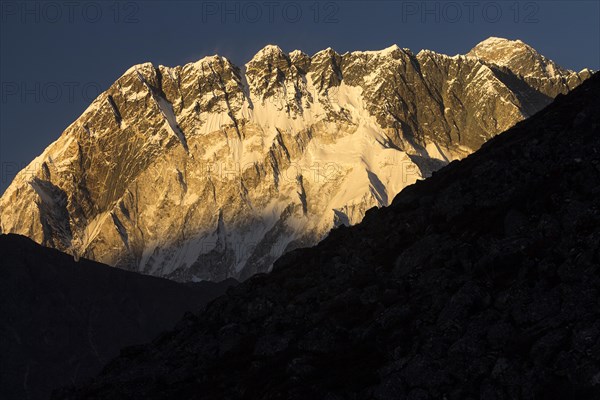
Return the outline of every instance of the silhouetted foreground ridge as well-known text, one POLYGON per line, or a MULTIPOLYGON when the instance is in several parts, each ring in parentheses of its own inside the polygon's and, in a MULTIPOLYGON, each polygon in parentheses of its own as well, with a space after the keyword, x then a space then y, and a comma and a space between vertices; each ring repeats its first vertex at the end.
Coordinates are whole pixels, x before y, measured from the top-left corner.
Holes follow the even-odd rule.
POLYGON ((145 346, 124 351, 94 381, 82 387, 55 394, 57 399, 175 398, 228 399, 525 399, 600 398, 600 131, 600 78, 597 74, 567 95, 560 97, 541 112, 488 142, 475 154, 402 191, 388 208, 369 211, 363 223, 354 227, 336 229, 318 246, 294 251, 277 262, 273 273, 254 277, 208 305, 202 315, 182 320, 176 329, 145 346))
POLYGON ((162 331, 173 328, 187 311, 198 311, 207 302, 225 292, 235 281, 231 280, 218 283, 205 282, 186 285, 122 270, 85 259, 74 261, 73 257, 56 250, 43 247, 22 235, 0 235, 0 400, 48 399, 53 389, 69 384, 79 384, 100 372, 105 363, 118 355, 120 348, 149 341, 162 331))

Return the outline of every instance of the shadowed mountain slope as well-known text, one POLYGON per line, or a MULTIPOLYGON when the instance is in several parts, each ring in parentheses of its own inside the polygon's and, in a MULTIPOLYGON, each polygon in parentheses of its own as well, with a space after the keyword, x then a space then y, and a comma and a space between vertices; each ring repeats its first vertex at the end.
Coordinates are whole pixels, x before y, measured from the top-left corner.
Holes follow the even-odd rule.
POLYGON ((223 293, 233 282, 211 283, 207 282, 185 285, 163 279, 145 276, 82 259, 77 262, 70 256, 53 249, 44 248, 27 238, 13 234, 0 236, 0 399, 47 399, 54 388, 70 384, 77 384, 98 373, 106 362, 119 354, 119 348, 149 341, 160 332, 172 328, 185 312, 196 311, 208 301, 223 293))

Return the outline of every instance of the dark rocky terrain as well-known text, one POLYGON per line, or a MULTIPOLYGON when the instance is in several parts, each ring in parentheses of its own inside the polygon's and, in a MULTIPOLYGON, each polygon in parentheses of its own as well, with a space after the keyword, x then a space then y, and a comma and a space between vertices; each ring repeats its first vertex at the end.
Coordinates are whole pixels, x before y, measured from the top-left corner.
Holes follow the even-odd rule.
POLYGON ((103 370, 102 374, 84 386, 55 393, 55 399, 190 399, 531 399, 600 398, 600 105, 600 76, 596 74, 568 95, 561 95, 548 107, 485 144, 478 152, 403 190, 386 209, 370 210, 360 225, 337 228, 316 247, 292 251, 278 261, 270 275, 257 275, 208 305, 199 316, 188 315, 173 331, 163 334, 148 345, 128 348, 103 370))
POLYGON ((185 285, 163 279, 140 275, 82 259, 77 262, 70 256, 56 250, 45 248, 24 237, 12 235, 0 235, 0 400, 47 399, 54 388, 70 384, 78 384, 97 374, 108 360, 118 355, 121 347, 147 342, 164 330, 171 329, 184 313, 193 310, 221 294, 235 282, 228 281, 217 284, 208 282, 185 285))

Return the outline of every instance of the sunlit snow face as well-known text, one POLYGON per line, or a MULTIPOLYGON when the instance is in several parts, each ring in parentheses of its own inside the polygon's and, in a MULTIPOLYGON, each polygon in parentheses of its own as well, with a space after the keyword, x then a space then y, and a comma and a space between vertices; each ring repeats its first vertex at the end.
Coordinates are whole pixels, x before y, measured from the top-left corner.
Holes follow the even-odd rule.
MULTIPOLYGON (((2 198, 2 232, 19 232, 64 250, 115 265, 181 280, 220 280, 229 276, 242 277, 269 269, 274 260, 291 248, 317 243, 334 225, 358 223, 369 208, 386 206, 404 188, 453 160, 466 156, 491 137, 545 105, 554 93, 565 92, 582 80, 578 74, 558 68, 549 61, 529 63, 530 75, 558 74, 563 77, 537 87, 517 74, 510 79, 523 79, 521 88, 530 92, 516 92, 507 79, 514 57, 502 50, 508 41, 489 39, 467 55, 451 57, 429 51, 414 54, 395 45, 383 50, 339 54, 330 48, 309 56, 297 50, 287 55, 277 46, 267 46, 241 69, 217 55, 180 67, 156 67, 149 63, 134 66, 94 102, 49 148, 18 176, 2 198), (52 201, 43 188, 54 187, 64 201, 52 201), (483 59, 499 53, 498 66, 483 59)), ((524 44, 509 42, 511 48, 521 49, 524 44)))

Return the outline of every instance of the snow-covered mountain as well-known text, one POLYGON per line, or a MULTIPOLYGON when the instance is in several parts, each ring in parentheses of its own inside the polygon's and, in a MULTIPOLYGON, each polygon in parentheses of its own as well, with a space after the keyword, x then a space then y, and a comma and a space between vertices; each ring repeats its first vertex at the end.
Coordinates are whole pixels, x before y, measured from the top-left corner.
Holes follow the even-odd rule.
POLYGON ((416 53, 394 46, 378 51, 351 52, 341 55, 329 48, 310 56, 298 50, 287 54, 275 45, 265 46, 242 69, 220 56, 206 57, 194 63, 172 68, 144 63, 130 68, 15 179, 0 200, 0 231, 23 234, 44 245, 115 266, 178 280, 220 280, 230 277, 243 278, 267 270, 283 252, 320 241, 334 225, 358 223, 370 207, 388 205, 399 191, 444 165, 476 150, 488 139, 541 109, 560 93, 566 93, 591 75, 588 69, 578 73, 561 68, 521 42, 490 37, 465 55, 449 56, 426 50, 416 53))

